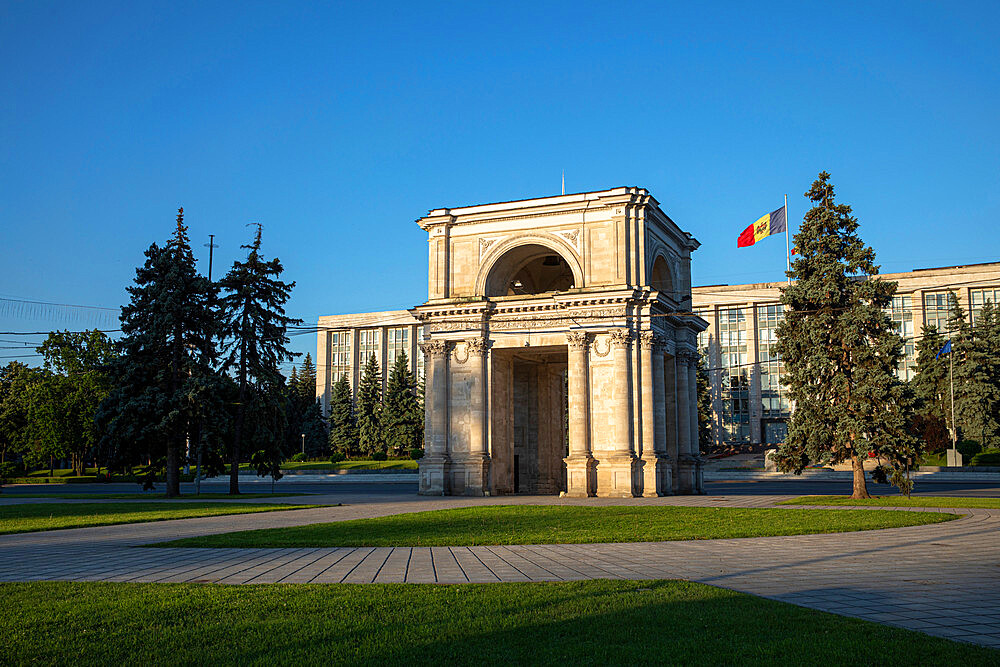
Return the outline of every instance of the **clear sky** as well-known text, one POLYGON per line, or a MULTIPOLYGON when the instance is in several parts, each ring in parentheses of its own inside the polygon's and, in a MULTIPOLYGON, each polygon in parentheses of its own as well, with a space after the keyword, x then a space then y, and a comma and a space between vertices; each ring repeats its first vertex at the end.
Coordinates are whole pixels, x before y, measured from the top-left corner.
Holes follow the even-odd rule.
MULTIPOLYGON (((177 206, 184 206, 201 269, 207 272, 207 235, 216 234, 215 277, 227 268, 250 236, 249 222, 264 224, 264 252, 280 257, 295 287, 289 313, 313 323, 319 315, 410 307, 426 299, 426 236, 413 222, 430 209, 558 194, 564 168, 568 193, 632 184, 648 188, 674 220, 703 243, 692 259, 695 285, 783 280, 784 242, 777 237, 738 251, 738 232, 788 196, 793 234, 807 206, 802 195, 820 170, 830 171, 841 201, 851 204, 885 271, 1000 260, 1000 122, 1000 4, 994 2, 581 3, 42 2, 1 0, 0 7, 0 297, 117 308, 147 246, 170 235, 177 206)), ((83 329, 103 320, 84 311, 22 310, 0 301, 0 331, 83 329)), ((16 355, 16 336, 2 335, 0 356, 16 355)), ((314 351, 314 335, 293 338, 296 351, 314 351)))

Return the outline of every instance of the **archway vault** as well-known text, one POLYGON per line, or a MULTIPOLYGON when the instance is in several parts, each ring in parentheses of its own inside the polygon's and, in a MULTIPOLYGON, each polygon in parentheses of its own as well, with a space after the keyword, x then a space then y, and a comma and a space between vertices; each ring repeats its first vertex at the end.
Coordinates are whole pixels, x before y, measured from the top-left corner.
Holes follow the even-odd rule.
MULTIPOLYGON (((532 262, 554 255, 559 259, 572 274, 571 287, 582 287, 586 284, 582 265, 576 250, 563 239, 555 235, 543 234, 531 234, 508 239, 499 243, 482 259, 475 286, 475 294, 481 296, 502 296, 507 294, 507 285, 523 268, 532 262)), ((551 290, 539 290, 539 293, 551 290)))

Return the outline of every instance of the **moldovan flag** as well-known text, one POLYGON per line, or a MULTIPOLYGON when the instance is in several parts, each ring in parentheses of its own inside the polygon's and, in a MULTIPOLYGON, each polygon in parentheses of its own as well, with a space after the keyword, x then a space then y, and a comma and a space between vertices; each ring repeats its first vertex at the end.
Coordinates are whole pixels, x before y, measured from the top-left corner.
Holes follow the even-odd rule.
POLYGON ((786 228, 786 219, 785 208, 783 207, 763 216, 744 230, 738 237, 738 247, 744 247, 751 246, 762 239, 771 235, 785 232, 786 228))

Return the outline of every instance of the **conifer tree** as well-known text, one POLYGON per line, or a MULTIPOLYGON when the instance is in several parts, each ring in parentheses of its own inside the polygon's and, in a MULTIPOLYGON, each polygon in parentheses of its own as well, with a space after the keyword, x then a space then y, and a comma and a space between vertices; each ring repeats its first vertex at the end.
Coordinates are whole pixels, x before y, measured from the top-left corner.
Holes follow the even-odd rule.
POLYGON ((283 268, 278 259, 266 260, 261 255, 261 228, 259 224, 251 244, 242 246, 249 251, 246 261, 236 261, 228 273, 218 284, 224 293, 219 300, 222 320, 223 356, 223 371, 233 372, 238 388, 238 399, 230 451, 230 494, 239 494, 238 471, 245 440, 253 444, 253 457, 258 473, 278 477, 282 453, 278 446, 285 431, 284 379, 279 370, 280 364, 293 358, 294 354, 288 351, 287 326, 302 321, 285 315, 284 307, 295 284, 279 281, 283 268))
POLYGON ((316 402, 316 385, 317 377, 316 368, 311 358, 311 354, 307 352, 299 369, 298 376, 294 383, 290 381, 289 384, 295 387, 301 406, 302 404, 304 410, 316 402))
MULTIPOLYGON (((966 314, 954 294, 949 293, 948 337, 951 341, 954 367, 955 419, 958 430, 957 438, 977 441, 983 446, 995 436, 999 426, 992 417, 996 405, 1000 399, 997 395, 996 377, 991 375, 996 365, 989 357, 984 339, 980 338, 967 320, 966 314)), ((992 313, 987 314, 992 320, 992 313)))
POLYGON ((169 498, 179 495, 179 468, 190 423, 197 417, 197 407, 213 371, 211 365, 218 322, 213 308, 214 286, 197 272, 183 215, 183 209, 179 209, 174 233, 163 249, 154 242, 145 253, 146 263, 136 270, 135 285, 127 288, 131 300, 121 311, 122 337, 119 342, 120 354, 114 366, 115 387, 98 409, 97 418, 105 447, 118 463, 130 465, 140 451, 155 459, 164 457, 166 469, 166 493, 169 498))
POLYGON ((386 449, 382 429, 382 408, 381 371, 375 355, 371 354, 363 370, 357 394, 357 419, 359 434, 359 447, 364 455, 370 456, 386 449))
POLYGON ((984 421, 992 426, 991 432, 985 436, 981 444, 983 449, 996 447, 1000 438, 1000 310, 995 307, 991 300, 987 300, 979 313, 974 329, 984 368, 982 373, 986 381, 984 407, 984 421))
POLYGON ((415 381, 409 369, 409 361, 405 353, 401 353, 396 359, 387 381, 383 411, 383 422, 385 438, 387 446, 397 451, 416 448, 420 440, 420 432, 422 428, 422 421, 419 416, 419 405, 417 401, 415 381))
POLYGON ((342 375, 333 385, 330 402, 329 422, 330 426, 329 443, 332 452, 338 452, 346 456, 355 453, 358 448, 358 437, 351 388, 346 375, 342 375))
POLYGON ((714 444, 711 387, 708 371, 704 364, 699 363, 697 367, 697 394, 699 447, 702 453, 708 453, 714 444))
POLYGON ((882 454, 897 462, 916 455, 918 443, 909 433, 913 396, 894 374, 904 345, 884 310, 890 303, 897 284, 878 279, 874 251, 857 236, 858 224, 849 206, 836 203, 829 173, 822 172, 805 196, 813 202, 794 241, 800 252, 789 273, 794 282, 782 290, 782 301, 789 309, 777 329, 778 351, 785 363, 785 381, 795 408, 790 421, 787 442, 779 449, 776 459, 781 470, 799 472, 811 461, 851 462, 854 475, 852 498, 869 498, 862 464, 869 454, 882 454))
POLYGON ((916 359, 915 374, 910 383, 915 395, 916 403, 915 428, 916 435, 923 440, 926 448, 933 451, 947 447, 950 443, 948 428, 950 421, 950 412, 946 400, 949 395, 948 362, 947 357, 938 356, 945 340, 933 324, 923 328, 921 337, 916 346, 916 359))

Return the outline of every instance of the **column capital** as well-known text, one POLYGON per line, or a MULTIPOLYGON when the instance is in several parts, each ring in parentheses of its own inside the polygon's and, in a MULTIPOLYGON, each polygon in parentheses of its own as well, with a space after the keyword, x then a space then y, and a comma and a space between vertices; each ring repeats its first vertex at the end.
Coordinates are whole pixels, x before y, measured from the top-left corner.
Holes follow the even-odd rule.
POLYGON ((618 328, 616 329, 612 329, 609 334, 611 344, 615 347, 620 349, 628 346, 633 337, 633 333, 631 329, 627 328, 618 328))
POLYGON ((700 357, 699 352, 688 349, 681 348, 676 351, 676 358, 684 363, 696 365, 700 357))
POLYGON ((566 333, 567 346, 572 349, 580 349, 585 350, 589 348, 590 342, 590 335, 584 331, 570 331, 566 333))
POLYGON ((449 341, 441 340, 425 340, 418 344, 425 357, 442 357, 447 354, 451 345, 449 341))
POLYGON ((477 337, 475 338, 467 339, 466 341, 467 350, 468 354, 480 356, 484 355, 488 350, 490 345, 490 341, 483 337, 477 337))

